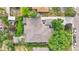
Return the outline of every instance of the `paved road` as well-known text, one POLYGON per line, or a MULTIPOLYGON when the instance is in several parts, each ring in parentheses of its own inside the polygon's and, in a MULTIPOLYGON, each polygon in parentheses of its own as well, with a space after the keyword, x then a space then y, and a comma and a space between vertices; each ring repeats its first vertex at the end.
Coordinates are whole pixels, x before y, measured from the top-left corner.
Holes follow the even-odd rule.
POLYGON ((72 49, 75 51, 79 51, 79 14, 78 16, 79 9, 77 9, 77 13, 75 17, 74 18, 74 25, 77 31, 76 35, 76 39, 77 45, 75 48, 72 49))

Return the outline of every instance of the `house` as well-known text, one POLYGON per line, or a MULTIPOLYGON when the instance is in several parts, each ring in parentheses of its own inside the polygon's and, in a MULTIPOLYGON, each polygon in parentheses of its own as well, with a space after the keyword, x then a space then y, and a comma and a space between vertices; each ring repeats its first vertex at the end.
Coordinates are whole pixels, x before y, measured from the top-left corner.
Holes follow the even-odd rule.
POLYGON ((23 31, 26 31, 26 36, 25 34, 26 42, 31 43, 40 43, 43 44, 41 43, 46 44, 48 43, 49 36, 50 38, 52 31, 51 33, 51 29, 47 26, 44 26, 42 22, 41 18, 26 18, 27 25, 23 28, 26 29, 23 31))
POLYGON ((49 8, 47 7, 32 7, 32 9, 37 11, 39 13, 48 13, 49 12, 49 8))
POLYGON ((15 23, 15 17, 13 16, 8 16, 8 20, 11 25, 14 25, 15 23))

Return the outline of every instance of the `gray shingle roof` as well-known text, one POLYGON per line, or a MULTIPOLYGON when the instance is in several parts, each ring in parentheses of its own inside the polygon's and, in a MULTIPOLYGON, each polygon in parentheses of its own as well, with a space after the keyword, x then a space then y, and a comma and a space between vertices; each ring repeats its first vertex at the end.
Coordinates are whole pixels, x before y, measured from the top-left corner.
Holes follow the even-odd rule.
POLYGON ((27 37, 26 41, 29 42, 38 42, 36 43, 43 42, 48 42, 48 40, 51 34, 51 28, 50 30, 47 26, 44 30, 43 24, 42 26, 42 22, 40 18, 35 19, 27 20, 27 24, 26 29, 27 27, 26 32, 27 30, 26 39, 27 37), (29 28, 28 29, 28 27, 29 27, 29 28))

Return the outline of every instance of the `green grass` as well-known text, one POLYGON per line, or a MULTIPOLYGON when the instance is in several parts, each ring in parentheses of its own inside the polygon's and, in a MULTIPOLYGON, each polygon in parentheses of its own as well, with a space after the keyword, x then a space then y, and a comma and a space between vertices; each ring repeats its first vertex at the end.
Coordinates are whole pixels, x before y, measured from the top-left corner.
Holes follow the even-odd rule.
POLYGON ((32 51, 33 47, 48 47, 48 45, 46 44, 34 43, 27 43, 25 46, 27 47, 28 51, 32 51))

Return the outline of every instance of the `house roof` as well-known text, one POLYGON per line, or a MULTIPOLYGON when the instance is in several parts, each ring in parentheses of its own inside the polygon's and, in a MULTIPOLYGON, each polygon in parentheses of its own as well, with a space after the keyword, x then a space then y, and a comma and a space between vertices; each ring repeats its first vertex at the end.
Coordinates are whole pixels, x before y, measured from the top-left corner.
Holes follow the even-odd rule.
POLYGON ((8 20, 10 20, 14 21, 15 20, 15 16, 8 16, 8 20))
POLYGON ((39 12, 49 12, 49 8, 47 7, 32 7, 32 9, 36 9, 38 13, 39 12))
POLYGON ((34 17, 34 19, 30 19, 25 22, 27 22, 27 26, 25 28, 27 29, 24 31, 27 31, 26 36, 26 41, 31 43, 36 42, 37 43, 46 42, 47 43, 49 38, 51 34, 51 30, 48 28, 44 29, 44 27, 43 26, 40 18, 35 19, 34 17))

